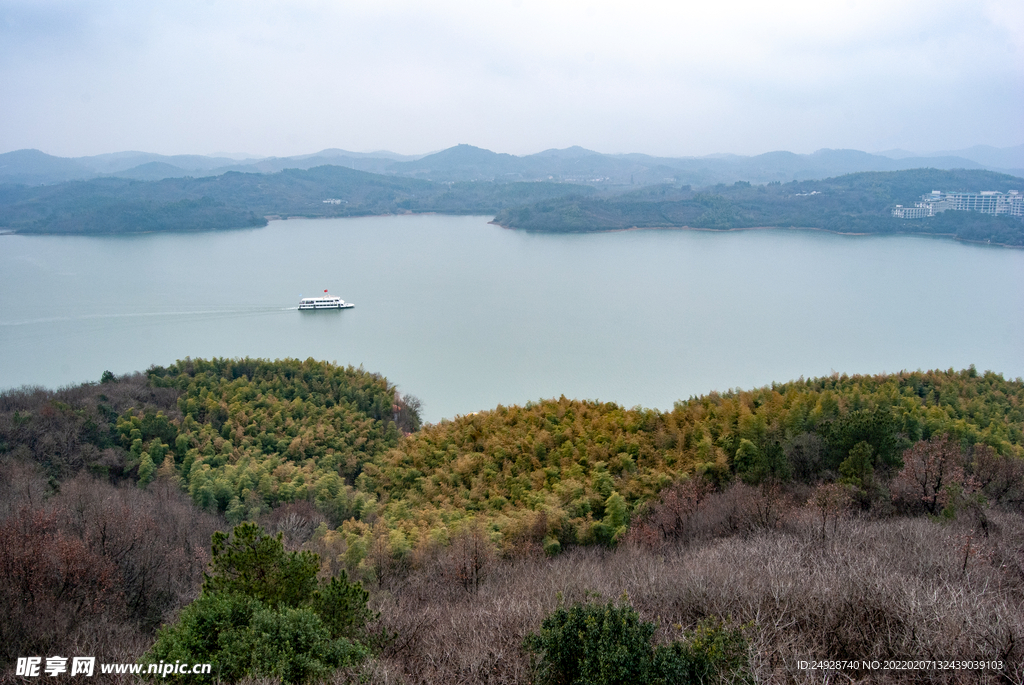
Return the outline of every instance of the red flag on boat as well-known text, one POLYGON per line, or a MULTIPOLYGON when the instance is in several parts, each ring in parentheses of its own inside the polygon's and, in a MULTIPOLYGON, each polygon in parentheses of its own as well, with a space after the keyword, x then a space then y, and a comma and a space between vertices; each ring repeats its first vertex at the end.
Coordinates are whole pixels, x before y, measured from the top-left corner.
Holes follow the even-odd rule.
POLYGON ((326 293, 329 291, 326 289, 323 291, 326 293))

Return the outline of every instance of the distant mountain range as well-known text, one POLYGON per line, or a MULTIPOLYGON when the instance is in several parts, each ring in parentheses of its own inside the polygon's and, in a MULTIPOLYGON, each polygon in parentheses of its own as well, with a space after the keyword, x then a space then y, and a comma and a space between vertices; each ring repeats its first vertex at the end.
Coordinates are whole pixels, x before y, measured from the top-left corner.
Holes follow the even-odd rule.
POLYGON ((309 155, 238 160, 221 156, 185 155, 168 156, 142 152, 122 152, 75 158, 55 157, 37 150, 21 150, 0 154, 0 183, 43 185, 108 177, 150 181, 174 178, 218 176, 231 171, 247 173, 272 173, 288 169, 308 169, 320 166, 338 166, 377 174, 442 182, 485 181, 489 182, 546 181, 605 187, 663 184, 703 186, 741 181, 758 184, 776 181, 815 180, 863 171, 893 171, 920 168, 951 169, 983 169, 1024 177, 1024 145, 1002 148, 984 146, 927 154, 891 150, 876 154, 853 150, 824 149, 805 155, 782 151, 753 156, 726 155, 674 158, 635 154, 608 155, 578 147, 548 150, 524 157, 498 153, 469 145, 460 145, 426 156, 406 156, 389 152, 357 153, 331 148, 309 155))

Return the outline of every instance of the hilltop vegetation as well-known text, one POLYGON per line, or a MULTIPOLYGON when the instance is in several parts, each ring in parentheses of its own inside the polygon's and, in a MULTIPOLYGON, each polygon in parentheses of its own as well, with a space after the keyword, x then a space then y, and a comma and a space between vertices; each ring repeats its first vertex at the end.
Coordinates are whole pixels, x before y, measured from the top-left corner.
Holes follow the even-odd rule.
POLYGON ((398 444, 399 427, 416 430, 419 416, 403 402, 383 377, 314 361, 214 360, 187 360, 167 368, 153 368, 149 373, 153 385, 177 389, 181 393, 176 404, 182 418, 134 413, 124 414, 117 423, 123 445, 130 445, 129 468, 137 461, 141 478, 151 477, 158 463, 179 474, 196 504, 225 511, 232 522, 256 518, 277 504, 312 499, 337 521, 349 518, 358 503, 345 483, 357 478, 364 466, 398 444))
POLYGON ((934 435, 952 435, 965 446, 985 445, 1006 458, 1024 459, 1024 384, 969 372, 910 373, 880 377, 824 378, 691 399, 666 412, 560 398, 521 407, 504 407, 427 427, 365 467, 356 490, 375 493, 376 511, 345 523, 350 548, 380 533, 380 520, 392 531, 387 539, 395 555, 435 540, 446 540, 463 520, 484 521, 492 541, 505 551, 533 541, 551 552, 568 545, 615 542, 625 536, 627 522, 670 484, 697 474, 722 487, 736 479, 751 484, 796 480, 808 483, 845 477, 858 459, 867 459, 860 474, 847 478, 867 505, 879 496, 873 489, 899 472, 903 450, 934 435))
MULTIPOLYGON (((166 367, 53 392, 30 388, 0 393, 0 568, 10 582, 1 588, 3 663, 27 653, 99 652, 111 660, 184 658, 204 621, 216 619, 232 645, 265 644, 271 634, 308 642, 310 650, 229 649, 233 673, 270 673, 288 663, 290 680, 357 677, 353 670, 327 675, 346 663, 368 682, 533 682, 562 673, 681 672, 714 663, 713 682, 794 677, 797 658, 890 658, 945 654, 1002 661, 1003 666, 952 674, 978 682, 1020 679, 1024 657, 1024 382, 973 369, 819 378, 690 398, 664 411, 561 398, 492 410, 420 427, 415 398, 404 398, 380 375, 310 360, 188 359, 166 367), (240 529, 301 576, 301 592, 279 602, 261 588, 231 586, 225 535, 209 536, 248 519, 281 536, 281 548, 252 527, 240 529), (352 624, 330 624, 312 579, 315 563, 357 615, 352 624), (594 656, 576 662, 560 640, 564 627, 590 616, 611 621, 587 639, 594 656), (620 641, 632 661, 601 661, 620 641), (153 647, 157 628, 180 615, 181 620, 153 647), (368 596, 348 582, 342 572, 366 585, 368 596)), ((901 672, 891 680, 906 681, 920 672, 901 672)), ((229 648, 207 642, 207 655, 229 648)))
POLYGON ((316 361, 185 360, 147 372, 151 391, 165 398, 161 406, 129 405, 117 412, 101 400, 92 411, 49 402, 33 414, 8 413, 2 438, 8 450, 28 450, 55 475, 72 464, 147 484, 161 473, 176 480, 200 508, 224 513, 230 523, 258 519, 281 505, 310 501, 331 529, 326 538, 345 550, 345 562, 352 571, 375 573, 431 546, 447 544, 467 526, 480 527, 491 545, 504 553, 538 544, 551 553, 567 546, 614 543, 624 538, 629 521, 671 484, 698 475, 721 488, 735 480, 750 483, 846 479, 867 506, 881 497, 877 489, 900 471, 904 449, 934 436, 950 435, 967 450, 983 445, 1001 459, 1024 459, 1024 385, 987 372, 918 372, 872 377, 835 376, 689 399, 667 412, 564 398, 496 409, 419 428, 416 399, 403 399, 383 377, 316 361), (80 429, 84 444, 76 455, 52 448, 39 434, 57 416, 80 429))
POLYGON ((685 227, 719 230, 760 227, 794 227, 817 228, 844 233, 926 233, 955 236, 959 239, 1019 246, 1024 245, 1024 222, 1011 217, 950 210, 926 219, 904 220, 890 216, 894 205, 912 206, 921 196, 935 189, 949 191, 1024 190, 1024 179, 987 171, 918 169, 894 172, 865 172, 817 181, 805 181, 754 186, 745 182, 714 186, 695 191, 688 187, 654 186, 613 197, 581 197, 546 200, 533 205, 505 209, 497 214, 495 222, 506 227, 545 232, 583 232, 632 228, 685 227))

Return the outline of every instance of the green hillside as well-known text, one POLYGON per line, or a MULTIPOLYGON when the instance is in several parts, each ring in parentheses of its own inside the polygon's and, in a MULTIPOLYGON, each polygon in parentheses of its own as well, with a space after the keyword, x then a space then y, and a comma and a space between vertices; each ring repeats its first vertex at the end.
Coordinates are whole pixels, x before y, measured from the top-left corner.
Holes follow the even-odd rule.
MULTIPOLYGON (((934 435, 951 435, 965 447, 984 444, 1007 458, 1024 458, 1024 384, 990 373, 931 371, 878 376, 835 376, 692 398, 665 412, 564 398, 496 409, 419 428, 415 400, 403 400, 385 378, 316 361, 189 360, 151 369, 147 376, 155 392, 171 392, 176 399, 165 409, 129 406, 107 427, 92 430, 119 446, 124 460, 114 470, 146 484, 161 474, 177 480, 199 507, 224 512, 231 523, 258 518, 284 504, 309 501, 322 513, 352 568, 379 562, 366 559, 373 545, 385 544, 390 558, 400 559, 421 547, 447 543, 466 523, 484 524, 493 546, 508 553, 522 545, 540 544, 551 551, 571 545, 611 544, 622 538, 630 520, 669 485, 698 474, 719 487, 735 480, 756 484, 768 480, 812 483, 844 478, 861 489, 866 507, 875 496, 864 473, 871 472, 871 483, 885 483, 899 471, 903 450, 934 435), (851 477, 856 461, 862 475, 851 477)), ((23 413, 3 439, 12 447, 37 419, 23 413)))
MULTIPOLYGON (((841 477, 856 446, 865 442, 870 453, 868 467, 883 481, 900 469, 903 450, 934 435, 952 435, 966 448, 980 443, 1007 457, 1024 458, 1024 384, 990 373, 936 371, 874 376, 835 376, 692 398, 666 412, 563 398, 495 409, 419 428, 415 400, 402 399, 386 379, 363 371, 310 360, 189 360, 147 372, 154 393, 169 393, 162 406, 136 402, 115 413, 103 402, 88 410, 52 402, 37 412, 6 413, 0 436, 7 451, 22 445, 44 445, 33 431, 49 424, 55 411, 79 428, 83 442, 101 448, 116 446, 121 462, 102 461, 99 450, 85 450, 71 463, 148 483, 160 474, 177 479, 198 506, 225 513, 231 522, 258 518, 280 505, 308 500, 346 537, 352 563, 358 563, 370 540, 386 531, 394 554, 401 555, 420 545, 448 540, 464 521, 485 522, 493 542, 502 550, 531 542, 563 545, 611 543, 621 537, 631 516, 670 484, 698 473, 713 483, 779 481, 813 482, 841 477)), ((35 457, 57 474, 66 462, 44 452, 35 457)))
POLYGON ((321 166, 306 170, 290 169, 270 174, 232 172, 204 178, 171 178, 158 181, 142 181, 114 178, 70 182, 47 186, 0 185, 0 227, 22 233, 75 234, 213 230, 267 225, 266 216, 340 217, 415 212, 469 213, 494 214, 502 209, 570 194, 588 194, 591 188, 555 183, 441 183, 373 174, 337 166, 321 166))
POLYGON ((937 189, 947 191, 1024 190, 1024 179, 988 171, 918 169, 906 171, 857 173, 818 181, 806 181, 755 186, 745 182, 707 187, 698 191, 688 187, 654 186, 614 197, 579 197, 548 200, 528 206, 509 208, 498 213, 495 222, 506 227, 545 232, 582 232, 634 228, 685 227, 715 230, 761 227, 791 227, 814 228, 845 233, 924 233, 955 236, 959 239, 1019 246, 1024 245, 1024 223, 1020 219, 969 212, 948 211, 927 219, 903 220, 890 216, 894 205, 912 206, 924 194, 937 189))
POLYGON ((658 185, 613 195, 586 185, 552 182, 467 181, 444 183, 364 172, 338 166, 322 166, 305 170, 291 169, 269 174, 231 172, 207 178, 170 178, 152 182, 105 178, 43 186, 0 185, 0 228, 22 233, 74 234, 212 230, 266 225, 267 217, 337 217, 426 212, 496 215, 495 222, 505 227, 547 232, 584 232, 632 228, 687 227, 714 230, 761 227, 804 227, 847 233, 925 233, 1012 246, 1024 246, 1024 222, 1010 217, 951 211, 923 220, 901 220, 890 216, 895 204, 910 206, 930 190, 963 191, 1024 189, 1024 179, 988 171, 919 169, 906 171, 857 173, 819 181, 777 182, 756 186, 743 182, 694 190, 688 186, 658 185))

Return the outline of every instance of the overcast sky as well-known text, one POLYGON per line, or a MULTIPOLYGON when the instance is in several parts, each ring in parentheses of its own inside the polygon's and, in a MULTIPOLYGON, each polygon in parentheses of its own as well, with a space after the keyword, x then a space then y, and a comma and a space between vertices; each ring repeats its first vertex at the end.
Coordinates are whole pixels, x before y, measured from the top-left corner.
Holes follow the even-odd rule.
POLYGON ((414 155, 466 143, 513 155, 578 145, 604 152, 637 152, 673 156, 849 148, 873 151, 900 148, 923 152, 985 144, 1003 147, 1024 143, 1024 15, 1019 0, 891 0, 643 2, 561 2, 554 0, 391 1, 137 0, 0 0, 0 152, 30 147, 66 157, 135 149, 166 154, 230 152, 285 156, 334 147, 357 151, 389 150, 414 155))

